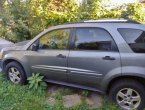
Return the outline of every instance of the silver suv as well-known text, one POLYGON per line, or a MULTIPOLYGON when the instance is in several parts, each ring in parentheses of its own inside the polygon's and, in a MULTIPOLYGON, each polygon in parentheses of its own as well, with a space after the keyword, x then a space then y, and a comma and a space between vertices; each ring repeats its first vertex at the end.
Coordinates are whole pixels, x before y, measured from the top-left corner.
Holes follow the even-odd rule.
POLYGON ((44 76, 44 80, 48 82, 54 83, 86 89, 101 92, 109 95, 109 99, 113 102, 117 103, 121 108, 126 109, 137 109, 142 110, 145 106, 145 25, 139 23, 135 21, 128 19, 102 19, 98 20, 93 20, 74 23, 65 24, 52 27, 46 30, 38 35, 33 39, 24 45, 22 46, 15 46, 2 49, 0 56, 2 60, 2 66, 3 70, 7 76, 13 83, 18 84, 24 84, 27 82, 27 78, 33 73, 39 73, 44 76))

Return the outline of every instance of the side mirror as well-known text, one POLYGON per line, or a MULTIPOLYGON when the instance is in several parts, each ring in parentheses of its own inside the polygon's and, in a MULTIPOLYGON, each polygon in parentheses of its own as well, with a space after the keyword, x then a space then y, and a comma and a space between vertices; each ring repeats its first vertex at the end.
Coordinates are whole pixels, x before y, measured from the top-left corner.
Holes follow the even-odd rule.
POLYGON ((34 43, 31 48, 32 51, 37 51, 38 49, 38 45, 34 43))

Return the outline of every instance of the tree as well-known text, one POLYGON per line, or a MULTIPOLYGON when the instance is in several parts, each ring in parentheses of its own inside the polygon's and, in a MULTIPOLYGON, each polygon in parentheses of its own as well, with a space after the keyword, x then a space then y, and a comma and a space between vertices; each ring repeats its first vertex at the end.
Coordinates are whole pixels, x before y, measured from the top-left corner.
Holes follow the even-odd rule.
POLYGON ((145 23, 145 8, 144 4, 138 3, 133 3, 126 5, 122 5, 120 8, 122 11, 121 17, 126 18, 130 18, 138 21, 143 22, 145 23))
POLYGON ((23 1, 19 0, 14 0, 14 1, 6 5, 2 8, 8 12, 2 14, 1 17, 3 20, 4 21, 0 24, 6 29, 5 35, 1 35, 4 36, 5 36, 5 38, 15 42, 19 42, 18 41, 30 39, 37 35, 38 33, 49 27, 53 25, 61 24, 67 22, 76 21, 77 17, 76 15, 77 13, 78 5, 72 0, 73 1, 67 0, 27 0, 23 1))
POLYGON ((115 6, 111 8, 110 9, 106 8, 104 4, 102 4, 101 0, 88 0, 87 3, 82 3, 84 4, 79 5, 73 0, 13 0, 13 2, 5 4, 7 0, 1 0, 0 6, 1 10, 0 17, 0 36, 12 41, 16 42, 24 40, 31 39, 39 33, 47 28, 55 25, 62 24, 68 22, 74 22, 84 20, 96 19, 101 18, 121 18, 119 17, 127 18, 131 18, 137 20, 141 22, 145 22, 145 6, 142 4, 135 4, 137 3, 129 4, 124 4, 121 6, 115 6))
POLYGON ((0 5, 0 11, 1 13, 3 9, 3 5, 5 1, 6 0, 1 0, 0 5))
POLYGON ((100 0, 88 0, 87 3, 85 1, 80 7, 79 12, 79 16, 81 20, 95 19, 99 18, 99 17, 101 13, 100 13, 102 10, 102 13, 104 9, 103 8, 100 4, 99 6, 100 0))

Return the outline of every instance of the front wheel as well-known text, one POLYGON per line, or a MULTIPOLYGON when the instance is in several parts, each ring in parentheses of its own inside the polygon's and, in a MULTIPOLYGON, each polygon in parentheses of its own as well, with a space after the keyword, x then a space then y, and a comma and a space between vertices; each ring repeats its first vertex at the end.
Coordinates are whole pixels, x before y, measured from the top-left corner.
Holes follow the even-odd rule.
POLYGON ((26 83, 26 78, 25 73, 22 67, 21 66, 21 65, 16 62, 11 62, 7 64, 5 70, 7 78, 13 83, 16 84, 21 84, 22 85, 26 83))
POLYGON ((122 80, 115 82, 115 83, 111 88, 109 94, 109 96, 110 100, 116 103, 122 108, 126 110, 133 110, 131 109, 143 110, 145 107, 145 90, 144 86, 140 83, 134 80, 129 80, 130 79, 126 80, 122 80))

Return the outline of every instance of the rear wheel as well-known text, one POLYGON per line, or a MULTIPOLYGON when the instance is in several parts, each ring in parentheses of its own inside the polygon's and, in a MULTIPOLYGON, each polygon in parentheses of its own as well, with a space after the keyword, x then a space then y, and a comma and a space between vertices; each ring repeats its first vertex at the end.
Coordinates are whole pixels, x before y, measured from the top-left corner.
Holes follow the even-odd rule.
POLYGON ((116 103, 122 108, 126 110, 136 109, 141 110, 143 110, 145 107, 145 89, 143 85, 135 80, 131 80, 127 79, 129 80, 122 80, 115 82, 115 83, 111 88, 109 94, 109 96, 110 100, 116 103))
POLYGON ((16 62, 11 62, 7 64, 5 70, 7 78, 13 83, 16 84, 22 84, 22 85, 26 83, 26 78, 25 73, 23 69, 20 64, 19 64, 16 62))

